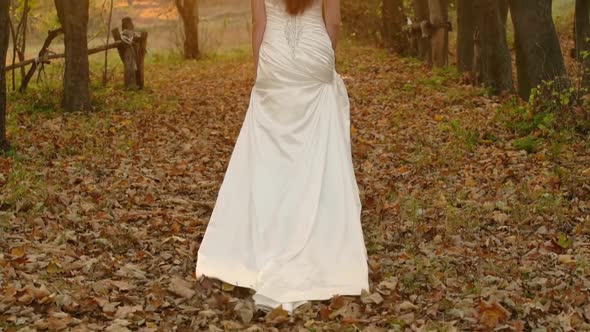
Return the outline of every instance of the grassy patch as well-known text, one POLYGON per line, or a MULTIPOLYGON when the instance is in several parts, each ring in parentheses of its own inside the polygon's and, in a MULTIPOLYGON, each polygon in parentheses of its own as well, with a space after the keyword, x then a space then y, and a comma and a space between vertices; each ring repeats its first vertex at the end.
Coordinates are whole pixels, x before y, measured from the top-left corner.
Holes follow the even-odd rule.
POLYGON ((537 152, 539 144, 542 142, 542 139, 534 137, 535 136, 529 135, 515 140, 513 143, 514 148, 518 150, 523 150, 529 153, 537 152))
POLYGON ((27 168, 20 162, 16 161, 8 175, 7 181, 0 195, 0 210, 11 210, 28 212, 32 210, 39 209, 42 204, 43 198, 45 195, 45 185, 42 176, 27 168))

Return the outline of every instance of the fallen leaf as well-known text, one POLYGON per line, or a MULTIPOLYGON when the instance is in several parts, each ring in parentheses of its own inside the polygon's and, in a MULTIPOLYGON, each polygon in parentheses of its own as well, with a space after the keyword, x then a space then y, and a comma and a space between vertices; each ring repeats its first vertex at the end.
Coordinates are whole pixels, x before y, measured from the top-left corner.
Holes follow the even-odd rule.
POLYGON ((199 311, 198 315, 201 316, 208 318, 214 317, 218 314, 214 311, 209 309, 205 310, 203 310, 199 311))
POLYGON ((11 248, 10 253, 10 254, 14 260, 15 259, 21 258, 25 256, 25 251, 24 247, 20 246, 19 247, 15 247, 11 248))
POLYGON ((140 305, 136 305, 138 306, 122 306, 117 309, 115 316, 117 318, 126 318, 130 315, 136 312, 140 312, 143 311, 143 307, 140 305))
POLYGON ((495 301, 490 303, 484 301, 480 301, 478 307, 479 319, 479 323, 485 327, 490 329, 494 329, 500 324, 505 322, 509 319, 511 315, 509 311, 505 309, 502 305, 495 301))
POLYGON ((238 310, 238 313, 242 322, 245 324, 249 324, 251 322, 254 313, 253 310, 247 307, 243 307, 238 310))
POLYGON ((222 284, 222 290, 226 292, 232 292, 235 288, 235 286, 224 282, 222 284))
POLYGON ((373 303, 378 305, 382 303, 384 300, 380 293, 374 293, 372 294, 367 294, 366 296, 362 296, 361 294, 361 301, 366 304, 373 303))
POLYGON ((342 296, 336 296, 334 297, 333 297, 330 304, 330 308, 333 309, 339 309, 343 307, 347 304, 349 300, 346 298, 342 296))
POLYGON ((66 329, 71 321, 73 321, 71 317, 58 318, 50 317, 47 320, 47 329, 51 331, 58 331, 66 329))
POLYGON ((131 290, 136 288, 136 286, 131 284, 128 282, 116 280, 110 280, 109 283, 116 287, 121 291, 126 291, 131 290))
POLYGON ((319 313, 320 319, 325 320, 329 319, 330 316, 333 311, 329 307, 322 305, 320 308, 319 313))
POLYGON ((418 307, 414 304, 408 301, 405 301, 399 305, 398 308, 401 311, 409 311, 418 309, 418 307))
POLYGON ((195 290, 191 289, 192 285, 192 284, 182 279, 177 277, 173 277, 170 282, 169 289, 169 290, 175 294, 185 298, 186 299, 190 299, 196 294, 195 290))
POLYGON ((559 263, 562 264, 568 265, 572 264, 572 265, 577 263, 577 262, 575 258, 573 255, 559 255, 558 258, 559 263))
POLYGON ((243 330, 243 326, 240 324, 234 321, 229 320, 225 320, 221 322, 224 331, 228 331, 243 330))
POLYGON ((288 320, 288 311, 284 310, 282 306, 280 306, 276 308, 267 313, 265 320, 268 323, 272 325, 277 325, 282 323, 288 320))

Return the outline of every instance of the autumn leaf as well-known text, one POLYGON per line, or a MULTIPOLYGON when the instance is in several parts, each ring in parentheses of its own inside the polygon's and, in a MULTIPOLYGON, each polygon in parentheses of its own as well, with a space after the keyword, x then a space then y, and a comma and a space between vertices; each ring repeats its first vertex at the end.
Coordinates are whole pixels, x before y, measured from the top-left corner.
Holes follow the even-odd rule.
POLYGON ((196 291, 192 289, 192 284, 188 282, 183 279, 177 277, 173 277, 170 281, 169 290, 177 295, 178 295, 185 298, 186 299, 191 299, 196 293, 196 291))
POLYGON ((287 311, 283 309, 282 305, 267 313, 265 317, 265 321, 270 324, 273 325, 277 325, 287 321, 289 315, 287 311))
POLYGON ((136 306, 124 306, 118 307, 116 312, 115 315, 116 318, 126 318, 129 316, 134 313, 143 311, 143 307, 140 305, 136 306))
POLYGON ((235 286, 224 282, 222 284, 222 290, 226 292, 232 292, 235 288, 235 286))
POLYGON ((569 239, 567 235, 562 233, 559 236, 558 242, 559 246, 565 249, 567 249, 571 247, 572 243, 572 239, 569 239))
POLYGON ((320 308, 319 313, 319 315, 320 319, 324 320, 328 319, 333 311, 330 307, 322 305, 320 308))
POLYGON ((377 305, 381 304, 384 300, 382 296, 378 293, 374 293, 370 294, 367 292, 363 290, 362 294, 361 295, 361 301, 366 304, 372 303, 377 305))
POLYGON ((128 282, 119 280, 110 280, 109 282, 114 286, 118 288, 119 290, 124 291, 131 290, 136 288, 136 286, 128 282))
POLYGON ((479 323, 485 327, 491 329, 493 329, 500 324, 506 322, 512 314, 496 301, 489 303, 482 300, 479 303, 478 307, 479 319, 479 323))
POLYGON ((10 254, 14 260, 15 259, 21 258, 25 256, 25 251, 24 247, 20 246, 22 247, 15 247, 11 248, 10 253, 10 254))
POLYGON ((349 301, 346 297, 340 296, 336 296, 331 299, 330 307, 332 310, 336 310, 341 308, 345 306, 349 301))
POLYGON ((409 311, 418 309, 418 307, 414 304, 408 301, 405 301, 398 305, 398 309, 401 311, 409 311))
POLYGON ((71 317, 67 317, 59 318, 49 317, 47 320, 47 329, 50 331, 60 331, 66 329, 72 320, 72 318, 71 317))
POLYGON ((558 260, 560 264, 569 265, 575 265, 577 262, 576 258, 572 255, 559 255, 558 258, 558 260))
POLYGON ((229 320, 225 320, 221 323, 223 327, 224 332, 225 331, 230 331, 243 330, 243 325, 240 324, 234 321, 229 320))

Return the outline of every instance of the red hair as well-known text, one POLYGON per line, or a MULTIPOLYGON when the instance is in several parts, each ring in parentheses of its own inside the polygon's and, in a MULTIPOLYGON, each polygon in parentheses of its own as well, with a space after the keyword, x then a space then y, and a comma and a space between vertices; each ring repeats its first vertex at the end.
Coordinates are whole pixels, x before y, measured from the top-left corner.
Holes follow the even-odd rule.
POLYGON ((284 0, 286 5, 287 11, 288 13, 292 15, 296 15, 300 14, 306 10, 313 2, 315 0, 284 0))

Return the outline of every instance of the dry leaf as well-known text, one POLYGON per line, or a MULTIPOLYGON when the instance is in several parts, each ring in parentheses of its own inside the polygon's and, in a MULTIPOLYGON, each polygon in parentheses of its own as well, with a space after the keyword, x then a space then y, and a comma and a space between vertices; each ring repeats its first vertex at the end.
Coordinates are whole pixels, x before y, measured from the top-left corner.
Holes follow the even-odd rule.
POLYGON ((479 323, 485 327, 491 329, 493 329, 500 324, 506 322, 511 316, 510 312, 497 302, 488 303, 484 301, 480 301, 478 308, 479 318, 479 323))
POLYGON ((345 306, 349 301, 348 299, 342 296, 336 296, 331 299, 330 308, 333 309, 339 309, 345 306))
POLYGON ((186 299, 191 299, 196 293, 196 291, 190 288, 194 285, 182 279, 181 279, 177 277, 173 277, 170 282, 169 290, 174 293, 186 299))
POLYGON ((132 314, 136 312, 140 312, 143 311, 143 307, 140 305, 136 305, 138 306, 122 306, 117 309, 115 316, 117 318, 126 318, 132 314))
POLYGON ((559 263, 562 264, 568 265, 572 264, 572 265, 577 263, 577 262, 576 258, 572 255, 559 255, 558 258, 559 263))
POLYGON ((265 320, 268 323, 272 325, 277 325, 282 323, 288 320, 288 311, 284 310, 282 306, 280 306, 276 308, 267 313, 265 320))
POLYGON ((399 305, 398 308, 401 311, 406 311, 415 310, 419 308, 414 304, 408 301, 405 301, 399 305))

